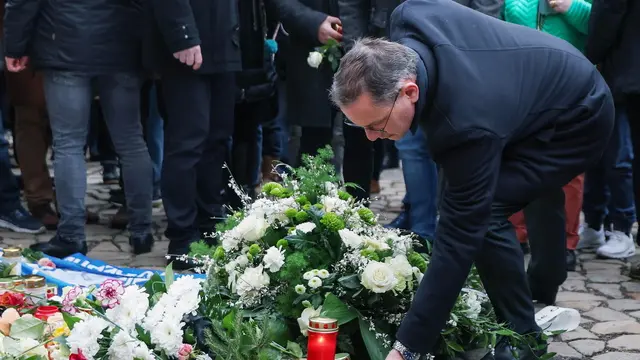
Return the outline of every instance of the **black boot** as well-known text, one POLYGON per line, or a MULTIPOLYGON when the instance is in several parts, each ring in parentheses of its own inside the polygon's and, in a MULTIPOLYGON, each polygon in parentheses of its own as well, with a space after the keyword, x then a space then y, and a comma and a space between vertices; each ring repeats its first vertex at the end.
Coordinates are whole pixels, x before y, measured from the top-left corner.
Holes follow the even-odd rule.
POLYGON ((41 252, 47 255, 62 259, 73 254, 78 253, 85 255, 88 251, 86 241, 73 241, 65 239, 56 234, 49 242, 41 243, 37 243, 30 246, 32 250, 41 252))
POLYGON ((545 305, 550 306, 554 305, 556 300, 557 294, 559 290, 558 286, 553 287, 547 286, 543 286, 538 283, 530 278, 528 280, 533 300, 545 305))
POLYGON ((537 340, 532 340, 532 344, 522 344, 517 349, 510 346, 507 341, 499 341, 496 347, 493 357, 488 355, 481 360, 537 360, 543 355, 547 354, 547 342, 541 339, 537 340), (514 357, 514 351, 516 354, 514 357))
POLYGON ((574 250, 567 250, 566 255, 566 267, 567 271, 576 271, 577 262, 576 255, 574 250))
POLYGON ((167 264, 171 263, 174 270, 182 270, 180 271, 194 270, 198 265, 190 259, 185 258, 189 253, 190 250, 189 245, 193 242, 179 243, 171 241, 168 248, 168 255, 167 264))
POLYGON ((151 252, 154 245, 154 236, 150 233, 143 237, 138 237, 132 236, 128 239, 132 249, 132 252, 136 255, 144 254, 151 252))

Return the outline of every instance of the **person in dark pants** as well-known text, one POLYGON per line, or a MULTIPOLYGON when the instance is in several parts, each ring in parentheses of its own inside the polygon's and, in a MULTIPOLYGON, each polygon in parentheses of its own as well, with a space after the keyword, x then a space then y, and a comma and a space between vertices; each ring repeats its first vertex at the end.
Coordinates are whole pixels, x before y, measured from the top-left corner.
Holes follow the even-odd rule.
MULTIPOLYGON (((369 139, 387 138, 397 140, 419 125, 425 132, 434 161, 441 167, 445 182, 431 261, 410 308, 398 330, 394 347, 387 359, 415 359, 432 351, 473 264, 477 267, 499 321, 507 323, 518 334, 541 333, 535 321, 533 300, 552 304, 560 284, 566 279, 565 242, 553 239, 535 244, 546 253, 537 260, 545 262, 546 278, 526 278, 522 251, 508 217, 534 202, 551 202, 557 211, 564 211, 562 186, 599 161, 613 131, 614 119, 613 98, 605 82, 591 62, 567 42, 535 30, 507 23, 447 0, 407 0, 393 12, 391 27, 391 40, 367 39, 359 42, 343 57, 331 91, 332 99, 353 123, 364 128, 369 139)), ((540 346, 518 348, 520 359, 529 360, 546 353, 546 344, 539 338, 540 346)), ((504 342, 495 350, 495 359, 514 359, 510 349, 504 342)))
MULTIPOLYGON (((633 174, 633 190, 636 209, 640 201, 640 46, 640 34, 640 0, 594 0, 589 21, 589 28, 585 54, 595 64, 599 65, 602 75, 607 82, 617 102, 625 106, 619 109, 626 112, 633 150, 632 170, 633 174)), ((616 236, 598 249, 600 255, 619 258, 635 253, 629 226, 634 220, 629 200, 624 196, 628 194, 628 167, 616 166, 616 149, 612 147, 608 161, 609 171, 605 174, 609 180, 620 179, 614 183, 609 183, 612 199, 616 198, 616 207, 611 215, 613 230, 617 232, 616 236)), ((591 236, 585 242, 598 243, 598 236, 591 236)), ((616 141, 612 146, 619 145, 621 141, 616 141)), ((591 235, 598 235, 594 230, 591 235)))
MULTIPOLYGON (((190 244, 202 238, 202 234, 212 232, 217 221, 223 217, 222 178, 222 167, 228 153, 228 143, 233 131, 235 96, 235 72, 241 70, 240 50, 238 40, 238 9, 236 0, 203 1, 193 0, 159 0, 147 3, 143 57, 148 70, 161 75, 163 84, 162 92, 167 114, 165 129, 165 149, 161 183, 162 198, 168 221, 168 225, 165 234, 170 240, 168 251, 170 255, 188 254, 190 244)), ((169 258, 177 269, 191 268, 192 264, 176 259, 169 258)))

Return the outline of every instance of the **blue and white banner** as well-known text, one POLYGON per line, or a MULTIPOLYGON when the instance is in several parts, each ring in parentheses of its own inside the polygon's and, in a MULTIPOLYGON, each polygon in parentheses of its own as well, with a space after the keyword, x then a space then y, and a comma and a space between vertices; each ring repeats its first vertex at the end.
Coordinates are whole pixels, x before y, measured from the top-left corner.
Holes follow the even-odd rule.
MULTIPOLYGON (((38 264, 26 263, 21 263, 21 271, 23 276, 30 275, 39 275, 45 277, 47 282, 58 286, 59 295, 64 287, 77 285, 83 287, 93 286, 98 286, 108 279, 114 279, 122 281, 125 286, 134 284, 142 287, 154 274, 158 274, 164 279, 164 271, 121 267, 110 265, 102 261, 89 258, 81 254, 77 253, 62 259, 47 256, 55 263, 56 268, 39 266, 38 264)), ((197 278, 206 278, 206 275, 200 274, 188 274, 197 278)), ((175 278, 186 276, 182 274, 175 274, 175 278)))

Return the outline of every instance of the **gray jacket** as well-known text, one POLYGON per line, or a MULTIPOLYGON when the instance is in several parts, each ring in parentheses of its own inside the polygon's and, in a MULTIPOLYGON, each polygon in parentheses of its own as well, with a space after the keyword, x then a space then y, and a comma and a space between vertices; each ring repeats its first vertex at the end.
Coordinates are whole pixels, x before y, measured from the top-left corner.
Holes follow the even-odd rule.
MULTIPOLYGON (((338 0, 339 16, 342 22, 344 36, 343 41, 347 49, 350 48, 354 41, 365 36, 370 36, 387 37, 389 33, 388 29, 389 19, 392 12, 397 6, 401 4, 404 0, 338 0)), ((453 0, 463 5, 498 19, 505 0, 453 0)))

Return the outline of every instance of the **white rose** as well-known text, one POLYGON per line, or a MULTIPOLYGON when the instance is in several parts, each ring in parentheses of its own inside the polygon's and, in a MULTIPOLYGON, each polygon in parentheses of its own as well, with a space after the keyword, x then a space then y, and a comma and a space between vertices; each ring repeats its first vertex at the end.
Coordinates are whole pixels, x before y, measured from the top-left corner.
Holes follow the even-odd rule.
POLYGON ((309 53, 307 60, 308 65, 314 68, 318 68, 322 62, 323 60, 323 55, 316 51, 314 51, 309 53))
POLYGON ((223 248, 226 252, 230 252, 237 249, 240 243, 241 238, 234 228, 233 229, 228 231, 222 235, 222 246, 223 248))
POLYGON ((325 182, 325 190, 328 195, 331 196, 337 197, 338 193, 338 189, 337 185, 331 182, 325 182))
POLYGON ((364 242, 364 239, 360 236, 354 232, 348 229, 342 229, 338 231, 340 237, 343 243, 348 247, 356 249, 360 248, 364 242))
POLYGON ((250 295, 257 292, 269 284, 270 280, 268 275, 263 271, 263 266, 261 265, 254 268, 246 268, 243 274, 238 278, 236 286, 236 293, 240 296, 250 295))
POLYGON ((284 264, 285 258, 283 250, 277 248, 273 246, 267 250, 263 259, 266 268, 271 272, 275 272, 279 271, 284 264))
POLYGON ((298 230, 306 234, 307 233, 311 232, 316 228, 316 224, 312 222, 306 222, 296 226, 296 230, 298 230))
POLYGON ((420 270, 419 268, 415 267, 413 267, 412 270, 415 277, 418 283, 420 283, 424 275, 420 270))
POLYGON ((392 289, 397 285, 398 281, 392 268, 387 264, 375 261, 371 261, 367 265, 361 275, 361 284, 367 289, 375 293, 384 293, 392 289))
POLYGON ((366 247, 367 247, 373 250, 388 250, 389 246, 386 242, 379 239, 375 239, 370 237, 365 237, 364 240, 366 247))
POLYGON ((259 240, 264 236, 266 232, 269 227, 269 225, 263 216, 250 215, 243 219, 234 229, 237 234, 244 240, 249 243, 253 243, 259 240))
POLYGON ((387 258, 387 261, 393 270, 396 276, 406 280, 411 278, 413 274, 413 270, 407 259, 404 255, 399 255, 392 258, 391 259, 387 258))
POLYGON ((312 307, 308 307, 303 310, 300 317, 297 319, 301 332, 304 336, 308 336, 309 319, 321 316, 322 306, 320 306, 317 310, 312 307))
POLYGON ((239 266, 244 267, 249 263, 248 257, 246 255, 242 254, 243 255, 238 256, 235 260, 239 266))

